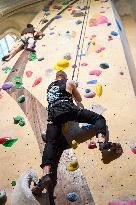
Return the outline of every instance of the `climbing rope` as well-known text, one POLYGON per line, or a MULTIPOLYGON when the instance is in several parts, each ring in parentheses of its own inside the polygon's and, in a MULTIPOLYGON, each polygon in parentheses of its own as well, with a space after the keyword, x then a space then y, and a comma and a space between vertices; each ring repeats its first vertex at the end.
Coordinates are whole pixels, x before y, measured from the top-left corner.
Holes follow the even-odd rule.
MULTIPOLYGON (((86 4, 87 10, 85 10, 85 13, 83 21, 81 30, 80 35, 78 46, 76 56, 74 65, 75 65, 73 70, 72 81, 75 75, 77 61, 80 48, 81 41, 84 27, 85 24, 85 28, 84 35, 85 36, 86 29, 88 20, 88 18, 90 10, 89 7, 90 9, 91 0, 87 0, 87 6, 86 4)), ((82 46, 81 53, 83 48, 83 44, 82 42, 82 46)), ((81 60, 81 54, 80 56, 80 62, 81 60)), ((83 41, 84 43, 84 38, 83 41)))

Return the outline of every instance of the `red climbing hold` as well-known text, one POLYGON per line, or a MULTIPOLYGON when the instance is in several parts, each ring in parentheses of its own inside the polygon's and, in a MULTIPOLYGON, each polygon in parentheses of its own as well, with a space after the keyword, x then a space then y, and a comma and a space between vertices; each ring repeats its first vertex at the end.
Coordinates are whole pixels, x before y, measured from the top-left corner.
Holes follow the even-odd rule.
POLYGON ((89 64, 85 63, 82 63, 81 66, 87 66, 89 64))
POLYGON ((27 77, 31 77, 33 73, 32 71, 26 71, 26 73, 27 77))
POLYGON ((0 138, 0 144, 2 144, 7 141, 8 138, 2 137, 4 138, 0 138))
POLYGON ((88 145, 88 149, 92 149, 97 148, 97 146, 95 142, 94 141, 90 141, 88 145))
POLYGON ((42 79, 42 77, 40 77, 36 79, 33 84, 32 87, 34 87, 40 83, 41 83, 42 79))

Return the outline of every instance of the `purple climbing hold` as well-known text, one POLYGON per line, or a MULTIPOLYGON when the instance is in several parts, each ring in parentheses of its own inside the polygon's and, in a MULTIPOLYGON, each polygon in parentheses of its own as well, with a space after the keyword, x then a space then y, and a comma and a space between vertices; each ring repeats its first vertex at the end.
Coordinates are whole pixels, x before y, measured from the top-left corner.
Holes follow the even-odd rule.
POLYGON ((73 67, 71 68, 76 68, 78 66, 75 64, 71 66, 73 67))
POLYGON ((50 36, 51 35, 55 34, 55 32, 50 32, 50 36))
POLYGON ((92 81, 88 81, 87 84, 97 84, 97 80, 90 80, 92 81))
POLYGON ((11 82, 7 82, 3 84, 2 87, 3 90, 8 90, 12 88, 13 87, 13 83, 11 82))
POLYGON ((63 17, 61 15, 57 15, 56 14, 55 19, 59 19, 63 17))

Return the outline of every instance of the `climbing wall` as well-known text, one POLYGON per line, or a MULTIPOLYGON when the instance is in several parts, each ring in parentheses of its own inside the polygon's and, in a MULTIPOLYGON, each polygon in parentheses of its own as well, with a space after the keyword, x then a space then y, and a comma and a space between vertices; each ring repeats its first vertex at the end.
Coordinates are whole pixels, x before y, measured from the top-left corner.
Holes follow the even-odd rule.
MULTIPOLYGON (((46 129, 47 117, 46 106, 47 108, 46 94, 46 90, 49 84, 54 80, 56 71, 53 66, 68 53, 71 55, 70 66, 65 70, 69 78, 79 82, 79 89, 83 97, 83 103, 86 108, 92 109, 92 105, 104 108, 101 112, 105 116, 108 127, 110 141, 121 143, 123 150, 122 155, 115 156, 110 153, 104 155, 97 149, 88 149, 88 142, 93 135, 86 136, 79 131, 80 143, 76 150, 66 150, 63 155, 59 165, 58 174, 58 186, 56 190, 56 204, 72 204, 68 200, 66 195, 70 192, 77 192, 77 199, 74 204, 85 204, 108 205, 109 201, 120 200, 129 200, 135 198, 135 174, 134 170, 135 164, 135 154, 131 151, 130 146, 135 143, 135 126, 136 122, 135 117, 135 97, 120 37, 118 32, 119 27, 116 23, 110 0, 89 1, 85 1, 78 1, 69 6, 68 5, 74 1, 67 2, 55 1, 47 12, 41 11, 32 22, 37 29, 42 29, 46 36, 41 40, 37 40, 36 52, 36 56, 32 55, 26 51, 22 51, 8 62, 4 63, 0 63, 1 67, 0 72, 0 84, 10 82, 14 83, 14 87, 6 91, 1 88, 0 97, 0 106, 1 110, 0 121, 1 126, 0 137, 10 137, 14 139, 18 139, 12 147, 6 147, 0 144, 0 150, 1 154, 0 159, 0 168, 1 172, 0 179, 0 189, 6 189, 8 197, 7 205, 11 203, 11 194, 14 188, 13 182, 17 180, 21 173, 31 166, 36 169, 39 177, 41 176, 41 170, 39 166, 41 162, 41 153, 43 149, 43 143, 40 137, 41 132, 46 129), (72 173, 66 172, 66 166, 71 160, 77 158, 79 165, 79 169, 72 173), (14 119, 17 115, 23 117, 25 121, 25 125, 14 124, 14 119), (20 95, 25 95, 25 102, 19 103, 17 101, 20 95), (81 14, 76 17, 73 14, 77 7, 85 8, 76 12, 81 14), (24 83, 20 88, 15 88, 15 82, 24 83), (102 95, 98 91, 98 83, 102 88, 102 95), (60 10, 56 9, 54 5, 62 6, 60 10), (46 19, 48 22, 44 23, 46 19)), ((75 134, 76 141, 78 140, 77 132, 75 134)), ((97 142, 95 135, 92 140, 97 142)))

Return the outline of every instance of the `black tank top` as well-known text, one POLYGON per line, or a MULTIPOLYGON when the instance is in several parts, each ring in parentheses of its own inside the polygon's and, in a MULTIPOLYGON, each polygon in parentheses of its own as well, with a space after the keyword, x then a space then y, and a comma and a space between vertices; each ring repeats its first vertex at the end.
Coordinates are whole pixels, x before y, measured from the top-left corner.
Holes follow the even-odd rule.
POLYGON ((67 80, 63 79, 61 80, 57 80, 51 83, 48 88, 47 91, 47 100, 49 104, 49 105, 55 102, 62 100, 68 100, 69 102, 73 102, 72 98, 72 94, 66 91, 66 84, 67 80))

